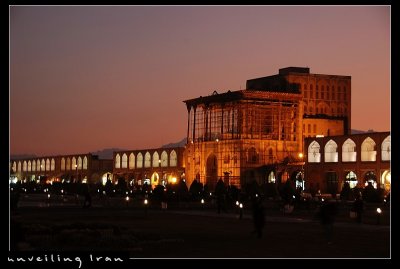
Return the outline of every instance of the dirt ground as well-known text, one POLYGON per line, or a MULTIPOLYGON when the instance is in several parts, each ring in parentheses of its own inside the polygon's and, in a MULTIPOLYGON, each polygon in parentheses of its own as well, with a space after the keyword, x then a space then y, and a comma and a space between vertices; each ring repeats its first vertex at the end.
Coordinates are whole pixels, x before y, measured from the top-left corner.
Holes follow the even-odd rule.
POLYGON ((219 215, 213 210, 165 210, 122 207, 111 208, 49 207, 22 207, 11 213, 11 241, 13 249, 22 250, 62 250, 85 251, 89 250, 100 251, 127 251, 131 258, 292 258, 391 258, 391 235, 390 226, 365 223, 361 224, 339 221, 334 223, 332 244, 328 244, 323 227, 316 219, 301 215, 283 216, 266 212, 266 222, 261 239, 257 238, 253 232, 253 224, 250 214, 245 213, 241 220, 235 212, 225 212, 219 215))

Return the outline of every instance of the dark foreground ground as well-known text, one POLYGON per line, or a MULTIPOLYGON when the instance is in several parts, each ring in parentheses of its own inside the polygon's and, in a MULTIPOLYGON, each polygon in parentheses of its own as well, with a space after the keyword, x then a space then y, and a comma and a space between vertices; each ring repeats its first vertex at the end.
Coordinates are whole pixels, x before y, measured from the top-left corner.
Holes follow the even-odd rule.
POLYGON ((109 208, 95 207, 90 208, 72 207, 53 207, 21 207, 11 213, 11 245, 19 250, 74 251, 128 251, 131 258, 297 258, 391 258, 391 239, 390 226, 372 222, 359 224, 338 219, 334 226, 332 244, 328 244, 321 224, 309 215, 282 215, 267 211, 263 237, 259 240, 252 232, 253 226, 250 212, 246 212, 240 220, 235 212, 217 213, 213 210, 171 210, 151 209, 146 212, 142 208, 116 207, 109 208))

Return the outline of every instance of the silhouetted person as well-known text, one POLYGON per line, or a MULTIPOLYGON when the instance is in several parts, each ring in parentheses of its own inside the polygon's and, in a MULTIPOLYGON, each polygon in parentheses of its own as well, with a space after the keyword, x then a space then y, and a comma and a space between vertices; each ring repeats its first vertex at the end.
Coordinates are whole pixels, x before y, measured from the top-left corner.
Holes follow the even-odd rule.
POLYGON ((223 208, 225 192, 226 191, 225 186, 221 178, 220 178, 217 183, 215 189, 215 193, 217 197, 217 211, 219 215, 221 211, 222 206, 223 208))
POLYGON ((84 208, 89 207, 91 207, 92 201, 91 196, 89 190, 89 188, 87 184, 83 184, 83 194, 85 199, 83 205, 84 208))
POLYGON ((353 211, 357 212, 356 213, 356 220, 358 223, 362 223, 362 216, 364 205, 363 200, 361 195, 358 195, 356 198, 356 199, 353 204, 353 211))
POLYGON ((332 244, 333 229, 333 225, 335 221, 335 217, 337 213, 337 210, 336 203, 332 202, 326 202, 321 205, 319 215, 321 223, 324 228, 325 234, 328 244, 332 244))
POLYGON ((253 219, 254 227, 254 228, 258 238, 261 238, 262 236, 262 232, 265 224, 265 220, 264 209, 262 204, 262 200, 259 198, 257 197, 252 200, 253 219))

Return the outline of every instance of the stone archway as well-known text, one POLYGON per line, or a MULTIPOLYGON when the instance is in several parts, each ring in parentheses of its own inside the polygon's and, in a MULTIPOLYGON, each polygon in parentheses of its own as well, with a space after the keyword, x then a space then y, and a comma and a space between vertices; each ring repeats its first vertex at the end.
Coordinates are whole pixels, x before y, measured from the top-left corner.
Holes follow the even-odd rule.
POLYGON ((216 184, 218 180, 218 168, 217 164, 218 164, 216 155, 212 153, 208 156, 206 164, 206 183, 209 185, 210 189, 214 189, 213 188, 216 184))

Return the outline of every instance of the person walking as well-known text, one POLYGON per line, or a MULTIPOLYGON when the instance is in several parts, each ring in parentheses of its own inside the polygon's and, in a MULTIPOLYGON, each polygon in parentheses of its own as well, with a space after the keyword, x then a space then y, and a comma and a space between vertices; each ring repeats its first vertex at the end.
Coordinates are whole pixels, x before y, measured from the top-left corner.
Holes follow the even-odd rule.
POLYGON ((364 207, 363 199, 362 198, 361 194, 359 194, 356 198, 356 199, 353 204, 353 211, 356 212, 356 222, 360 224, 362 223, 362 215, 364 207))
POLYGON ((333 234, 333 225, 335 221, 335 217, 337 213, 337 210, 336 203, 332 201, 328 201, 328 202, 323 203, 320 208, 319 215, 321 223, 324 229, 326 239, 328 244, 332 244, 333 234))
POLYGON ((257 238, 262 238, 263 229, 265 225, 265 219, 264 208, 262 204, 262 201, 260 197, 254 197, 252 201, 253 221, 254 227, 254 231, 257 235, 257 238))

